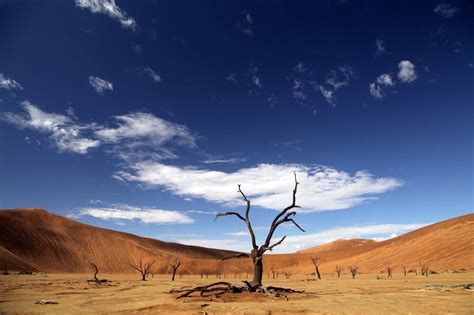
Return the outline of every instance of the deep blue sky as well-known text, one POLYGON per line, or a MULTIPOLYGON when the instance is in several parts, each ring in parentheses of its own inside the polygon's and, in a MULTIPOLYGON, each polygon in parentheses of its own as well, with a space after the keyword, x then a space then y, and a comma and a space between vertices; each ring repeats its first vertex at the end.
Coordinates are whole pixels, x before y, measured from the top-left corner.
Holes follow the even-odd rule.
POLYGON ((241 210, 236 187, 238 183, 257 205, 253 210, 254 226, 265 227, 276 212, 270 210, 281 203, 282 186, 290 202, 293 170, 301 180, 299 200, 304 210, 296 218, 307 230, 307 236, 296 229, 284 227, 278 235, 294 235, 280 251, 289 251, 341 237, 385 238, 425 224, 472 212, 473 200, 473 38, 474 6, 468 1, 298 1, 116 1, 111 15, 104 8, 112 0, 79 1, 0 1, 0 208, 39 207, 91 224, 162 239, 209 246, 247 249, 247 237, 238 236, 245 226, 231 216, 213 223, 212 213, 226 209, 241 210), (93 77, 114 89, 101 91, 92 86, 93 77), (95 145, 80 149, 85 138, 95 145), (144 175, 138 177, 137 164, 144 175))

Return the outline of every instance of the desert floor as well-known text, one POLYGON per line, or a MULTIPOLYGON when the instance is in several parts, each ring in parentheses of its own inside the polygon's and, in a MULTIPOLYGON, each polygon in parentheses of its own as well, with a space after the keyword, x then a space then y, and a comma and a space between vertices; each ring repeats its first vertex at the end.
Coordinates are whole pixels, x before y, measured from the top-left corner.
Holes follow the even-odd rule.
MULTIPOLYGON (((5 313, 22 313, 29 312, 70 314, 74 313, 133 313, 137 312, 171 314, 183 313, 188 314, 256 314, 355 313, 365 314, 374 313, 413 313, 435 313, 474 314, 474 291, 452 286, 474 282, 474 273, 465 274, 449 274, 431 275, 427 278, 420 276, 395 274, 392 279, 377 280, 375 275, 358 275, 354 281, 346 274, 339 279, 325 274, 322 281, 307 281, 312 277, 302 276, 294 276, 290 279, 264 279, 266 285, 273 285, 305 290, 306 294, 288 294, 288 299, 267 297, 263 294, 229 294, 219 298, 188 298, 176 301, 175 295, 168 293, 170 289, 192 285, 207 284, 217 281, 214 276, 204 280, 197 276, 186 276, 171 283, 169 275, 154 276, 145 282, 137 280, 139 275, 98 275, 112 281, 111 285, 89 285, 85 282, 91 275, 65 274, 45 274, 0 276, 0 312, 5 313), (40 300, 51 300, 59 303, 54 305, 39 305, 34 303, 40 300), (445 285, 444 289, 427 289, 427 285, 445 285)), ((238 283, 241 279, 228 276, 219 280, 238 283)))

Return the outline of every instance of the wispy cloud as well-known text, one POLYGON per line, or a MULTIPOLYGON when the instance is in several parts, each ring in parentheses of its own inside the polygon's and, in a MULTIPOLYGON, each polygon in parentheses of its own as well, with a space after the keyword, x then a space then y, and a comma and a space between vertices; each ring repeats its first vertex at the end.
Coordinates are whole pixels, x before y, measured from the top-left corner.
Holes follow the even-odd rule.
POLYGON ((384 98, 384 94, 382 88, 378 85, 375 84, 377 83, 370 83, 369 86, 369 91, 372 96, 376 99, 378 100, 382 100, 384 98))
POLYGON ((129 162, 143 159, 156 160, 175 157, 172 147, 177 146, 196 148, 195 137, 186 126, 173 123, 155 116, 149 113, 137 112, 113 117, 112 125, 95 123, 82 123, 73 117, 60 114, 45 112, 37 106, 26 101, 21 103, 24 112, 18 113, 0 113, 0 119, 15 125, 19 128, 25 128, 34 130, 46 135, 53 145, 61 152, 67 151, 82 154, 86 153, 93 148, 104 146, 106 151, 121 159, 129 162))
POLYGON ((433 11, 437 14, 443 18, 451 18, 455 15, 456 15, 459 10, 458 8, 453 5, 449 3, 440 3, 435 7, 433 11))
POLYGON ((140 54, 143 52, 142 47, 138 44, 134 45, 132 45, 131 48, 135 53, 140 54))
POLYGON ((250 234, 246 231, 240 231, 236 232, 232 232, 226 233, 226 235, 238 237, 248 236, 250 234))
POLYGON ((79 208, 69 217, 78 218, 87 216, 109 221, 136 221, 147 224, 187 224, 194 223, 194 220, 182 212, 169 210, 164 210, 151 207, 145 207, 133 206, 125 204, 115 204, 107 207, 89 207, 79 208))
POLYGON ((76 6, 83 9, 87 9, 91 12, 95 14, 99 13, 107 15, 111 18, 119 21, 122 27, 134 30, 137 28, 137 24, 133 18, 127 16, 127 14, 117 6, 115 0, 76 0, 76 6))
POLYGON ((380 39, 376 39, 375 46, 376 44, 376 55, 382 55, 387 54, 387 50, 386 50, 384 41, 380 39))
POLYGON ((250 82, 248 91, 250 95, 260 95, 263 87, 262 81, 261 81, 258 67, 252 65, 249 70, 250 82))
POLYGON ((23 87, 15 80, 7 77, 2 73, 0 73, 0 88, 1 88, 9 90, 17 89, 18 90, 23 90, 23 87))
POLYGON ((100 141, 85 136, 84 133, 92 128, 92 125, 80 124, 74 121, 69 117, 64 115, 48 113, 43 111, 38 107, 25 100, 21 105, 25 112, 20 114, 12 113, 0 113, 0 119, 8 122, 22 129, 32 129, 48 136, 54 146, 61 152, 72 152, 81 154, 85 154, 90 149, 100 145, 100 141))
POLYGON ((415 69, 415 65, 411 62, 408 60, 402 60, 404 61, 400 61, 399 66, 398 79, 403 83, 408 83, 413 81, 417 79, 417 75, 415 69))
MULTIPOLYGON (((377 100, 384 100, 386 90, 395 86, 396 82, 390 73, 385 73, 378 76, 375 81, 369 84, 369 93, 377 100)), ((404 83, 409 83, 415 81, 417 78, 417 74, 415 70, 415 65, 408 60, 401 60, 398 65, 399 69, 397 77, 399 82, 404 83)))
POLYGON ((384 98, 384 92, 383 88, 386 87, 392 87, 396 84, 395 83, 390 74, 383 74, 378 77, 377 78, 375 82, 369 84, 369 91, 372 96, 376 99, 381 100, 384 98))
POLYGON ((113 91, 113 84, 110 82, 105 80, 98 77, 90 76, 89 78, 89 82, 90 84, 99 95, 103 95, 108 91, 113 91))
POLYGON ((251 15, 248 11, 243 11, 242 14, 243 17, 242 17, 241 21, 238 22, 238 25, 237 25, 241 32, 245 34, 250 37, 253 36, 253 30, 252 25, 254 21, 252 16, 251 15))
POLYGON ((202 163, 207 164, 227 163, 237 163, 244 162, 248 159, 246 158, 239 158, 235 157, 237 158, 209 158, 203 161, 202 162, 202 163))
POLYGON ((352 207, 376 198, 377 195, 402 186, 402 181, 388 177, 376 178, 366 171, 359 171, 352 175, 330 167, 295 164, 261 164, 254 167, 244 168, 234 172, 226 172, 188 167, 174 166, 144 161, 139 163, 131 164, 128 169, 117 172, 115 177, 125 181, 136 182, 151 187, 158 187, 163 188, 175 195, 186 197, 203 199, 215 203, 230 206, 236 206, 241 205, 241 199, 235 188, 237 184, 241 184, 243 189, 251 200, 253 205, 271 209, 279 209, 285 206, 290 202, 293 183, 293 172, 296 172, 300 183, 298 195, 298 204, 302 207, 301 212, 309 212, 344 209, 352 207))
POLYGON ((162 79, 160 75, 153 70, 152 68, 147 66, 148 67, 143 68, 143 72, 151 78, 156 82, 161 82, 162 79))
POLYGON ((337 105, 336 104, 336 92, 343 87, 348 86, 352 79, 356 77, 352 67, 348 65, 340 66, 337 70, 331 70, 326 74, 326 78, 324 84, 315 85, 316 89, 320 91, 326 102, 333 106, 337 105))
POLYGON ((230 73, 230 74, 226 76, 226 80, 231 82, 236 83, 237 81, 234 74, 232 73, 230 73))

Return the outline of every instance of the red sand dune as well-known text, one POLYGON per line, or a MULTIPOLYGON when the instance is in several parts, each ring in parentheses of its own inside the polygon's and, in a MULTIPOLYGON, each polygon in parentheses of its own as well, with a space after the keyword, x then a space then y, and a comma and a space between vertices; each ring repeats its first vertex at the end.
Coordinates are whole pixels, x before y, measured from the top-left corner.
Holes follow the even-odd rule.
MULTIPOLYGON (((0 210, 0 267, 5 261, 10 269, 23 270, 38 270, 48 272, 90 272, 89 260, 97 263, 102 272, 131 273, 128 262, 136 262, 141 258, 157 260, 153 273, 161 273, 168 272, 168 264, 177 256, 184 262, 181 272, 194 274, 205 273, 214 274, 217 270, 227 274, 251 272, 251 264, 247 258, 222 262, 218 259, 232 252, 229 251, 170 243, 86 225, 39 209, 0 210)), ((420 262, 429 263, 431 270, 465 269, 474 271, 474 214, 468 214, 460 217, 437 223, 385 241, 377 242, 369 240, 340 240, 303 250, 295 254, 266 255, 264 260, 265 274, 273 268, 283 272, 306 274, 313 272, 310 256, 318 256, 321 260, 320 270, 324 274, 332 274, 336 265, 346 266, 355 263, 364 273, 377 273, 390 265, 398 272, 404 264, 407 268, 418 267, 420 262)))

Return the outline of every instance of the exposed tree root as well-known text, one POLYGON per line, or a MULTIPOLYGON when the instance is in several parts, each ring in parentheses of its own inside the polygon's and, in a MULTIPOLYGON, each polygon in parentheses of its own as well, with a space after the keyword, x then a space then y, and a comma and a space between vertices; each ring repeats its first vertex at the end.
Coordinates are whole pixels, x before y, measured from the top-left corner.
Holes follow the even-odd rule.
POLYGON ((251 292, 265 293, 266 294, 275 297, 283 297, 288 300, 287 295, 283 295, 283 293, 301 293, 305 292, 288 288, 277 287, 273 286, 265 287, 260 284, 252 284, 247 281, 243 281, 244 285, 237 285, 227 282, 218 282, 203 286, 199 286, 192 288, 186 288, 175 290, 176 289, 170 290, 170 293, 182 293, 175 298, 179 299, 189 297, 193 294, 191 293, 199 292, 199 296, 203 297, 207 297, 212 296, 218 297, 223 294, 228 293, 240 293, 244 291, 251 292))

